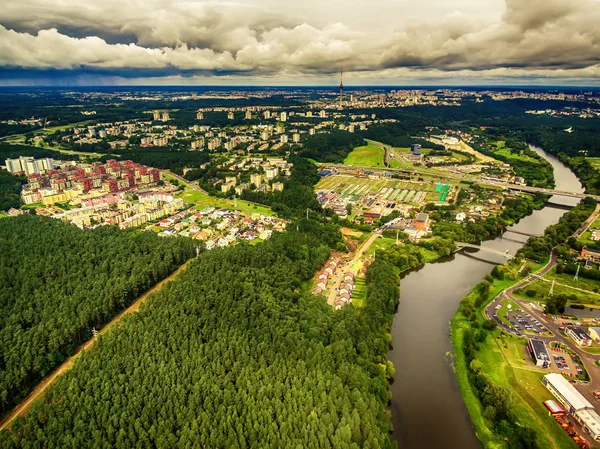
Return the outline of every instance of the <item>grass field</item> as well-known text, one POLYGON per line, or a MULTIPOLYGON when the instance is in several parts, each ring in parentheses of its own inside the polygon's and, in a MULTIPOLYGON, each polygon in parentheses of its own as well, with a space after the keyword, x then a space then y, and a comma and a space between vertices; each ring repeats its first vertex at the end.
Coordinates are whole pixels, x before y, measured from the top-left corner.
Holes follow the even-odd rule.
POLYGON ((496 154, 501 155, 510 159, 517 160, 525 161, 535 163, 539 163, 539 161, 527 155, 520 153, 512 153, 510 148, 506 147, 505 142, 503 141, 499 141, 496 143, 497 149, 493 149, 496 154))
POLYGON ((344 164, 350 165, 367 166, 377 166, 384 167, 384 150, 381 148, 371 144, 370 145, 357 147, 348 155, 344 161, 344 164))
MULTIPOLYGON (((543 403, 546 399, 553 399, 552 395, 541 385, 541 378, 545 372, 534 366, 529 360, 525 352, 526 339, 504 334, 497 329, 480 345, 475 357, 481 363, 482 371, 496 386, 506 388, 511 396, 511 409, 519 423, 536 429, 539 447, 557 449, 578 447, 548 413, 543 403)), ((485 449, 498 449, 507 447, 506 443, 491 429, 492 423, 483 416, 483 410, 468 380, 468 370, 462 349, 464 330, 470 326, 470 321, 463 316, 461 306, 451 321, 451 336, 454 349, 456 377, 477 435, 485 449)), ((493 299, 501 292, 522 278, 518 275, 514 281, 508 277, 504 280, 494 279, 488 299, 493 299)), ((498 316, 503 316, 509 302, 503 300, 503 306, 498 312, 498 316)), ((530 268, 535 272, 540 268, 541 264, 531 264, 530 268)), ((478 309, 481 318, 487 302, 478 309)), ((512 273, 518 268, 507 265, 512 273)), ((467 297, 474 297, 475 293, 471 292, 467 297)), ((513 309, 517 305, 512 303, 513 309)))
POLYGON ((272 216, 276 215, 270 208, 238 199, 236 208, 232 200, 214 197, 202 192, 187 188, 186 190, 177 194, 176 197, 182 198, 185 201, 191 203, 195 203, 199 209, 209 206, 213 206, 219 208, 236 209, 248 215, 255 213, 272 216))
POLYGON ((586 290, 592 292, 598 293, 600 290, 600 282, 595 280, 589 279, 584 278, 580 276, 576 282, 573 275, 563 274, 557 274, 555 269, 552 269, 549 273, 544 276, 545 279, 551 280, 555 280, 560 283, 576 288, 586 290))
MULTIPOLYGON (((540 380, 544 373, 540 371, 527 361, 524 351, 525 339, 503 335, 497 330, 482 343, 476 357, 481 364, 483 373, 497 386, 505 388, 511 393, 511 408, 518 422, 537 430, 539 447, 556 449, 577 448, 577 446, 548 413, 542 402, 548 399, 553 399, 552 395, 543 387, 540 380)), ((505 442, 491 430, 492 423, 484 417, 482 408, 468 380, 466 361, 461 349, 464 329, 468 327, 468 321, 459 310, 452 320, 452 340, 455 350, 455 370, 458 382, 478 438, 485 449, 496 449, 507 447, 505 442)))
POLYGON ((589 158, 585 158, 588 160, 595 170, 600 171, 600 158, 594 157, 587 157, 589 158))
MULTIPOLYGON (((569 297, 568 304, 579 304, 600 305, 600 294, 582 292, 566 286, 555 284, 554 289, 554 295, 564 294, 569 297)), ((552 283, 540 280, 537 280, 523 289, 516 291, 515 294, 518 298, 528 301, 532 301, 545 302, 547 298, 552 285, 552 283), (532 290, 536 293, 534 297, 530 297, 525 294, 527 290, 532 290)), ((564 280, 563 277, 559 277, 561 283, 564 280)))
POLYGON ((358 277, 355 280, 355 289, 352 293, 351 300, 352 298, 352 304, 356 307, 362 307, 366 298, 367 292, 366 279, 358 277))

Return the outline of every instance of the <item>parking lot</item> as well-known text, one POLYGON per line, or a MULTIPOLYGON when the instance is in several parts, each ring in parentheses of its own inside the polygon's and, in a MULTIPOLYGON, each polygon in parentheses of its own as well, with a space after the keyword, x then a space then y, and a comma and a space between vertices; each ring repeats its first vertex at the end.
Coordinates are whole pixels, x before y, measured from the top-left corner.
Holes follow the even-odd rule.
POLYGON ((521 309, 517 310, 512 310, 507 312, 506 317, 507 321, 517 330, 523 333, 536 334, 543 334, 548 332, 547 328, 533 316, 521 309))
POLYGON ((544 336, 550 334, 547 328, 533 316, 524 310, 517 307, 517 304, 511 301, 504 300, 496 302, 493 309, 494 310, 493 319, 515 331, 519 334, 538 335, 544 336))
POLYGON ((570 377, 576 377, 583 374, 581 361, 577 355, 568 352, 564 349, 559 347, 555 342, 551 342, 547 347, 550 356, 552 360, 552 363, 550 368, 552 372, 557 372, 570 377))

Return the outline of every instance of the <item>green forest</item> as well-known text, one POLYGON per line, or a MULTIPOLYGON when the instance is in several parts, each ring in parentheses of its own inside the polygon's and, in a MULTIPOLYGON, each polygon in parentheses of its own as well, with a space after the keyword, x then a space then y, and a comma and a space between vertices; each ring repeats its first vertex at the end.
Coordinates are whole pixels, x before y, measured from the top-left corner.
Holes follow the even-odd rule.
POLYGON ((364 139, 358 135, 350 133, 346 131, 337 130, 330 133, 325 133, 317 134, 308 138, 304 143, 303 148, 299 155, 304 157, 313 159, 322 162, 341 163, 355 147, 365 145, 364 139))
POLYGON ((0 432, 0 446, 7 448, 28 447, 125 448, 259 447, 264 448, 393 448, 387 404, 391 396, 386 385, 393 371, 386 358, 390 343, 389 331, 399 298, 398 277, 392 264, 379 258, 371 264, 367 274, 367 300, 360 310, 350 305, 337 313, 320 297, 312 295, 304 284, 329 257, 330 247, 322 243, 322 235, 329 232, 315 221, 299 220, 297 230, 277 235, 259 246, 242 245, 201 254, 178 277, 150 297, 138 313, 125 317, 118 327, 99 337, 99 343, 82 355, 72 370, 58 379, 41 401, 35 403, 26 417, 17 419, 11 431, 0 432))
POLYGON ((543 236, 534 238, 530 238, 522 248, 518 250, 517 255, 526 259, 532 260, 541 261, 548 257, 554 247, 566 241, 574 248, 577 243, 575 239, 570 237, 586 220, 594 212, 597 202, 591 198, 587 197, 560 218, 557 224, 549 226, 545 231, 543 236))
POLYGON ((122 231, 115 227, 106 227, 85 231, 59 220, 42 217, 25 215, 0 220, 0 349, 0 402, 3 413, 19 401, 49 372, 71 354, 78 345, 89 338, 93 327, 99 328, 151 286, 163 279, 196 253, 194 241, 186 239, 162 239, 151 233, 122 231))
POLYGON ((26 183, 26 178, 23 176, 13 176, 8 172, 0 169, 0 211, 5 211, 11 208, 19 208, 21 203, 20 197, 22 185, 26 183))
POLYGON ((44 148, 27 145, 16 145, 0 143, 0 160, 3 164, 6 158, 17 158, 21 156, 32 156, 38 159, 47 157, 62 160, 77 160, 80 158, 76 155, 71 155, 44 148))

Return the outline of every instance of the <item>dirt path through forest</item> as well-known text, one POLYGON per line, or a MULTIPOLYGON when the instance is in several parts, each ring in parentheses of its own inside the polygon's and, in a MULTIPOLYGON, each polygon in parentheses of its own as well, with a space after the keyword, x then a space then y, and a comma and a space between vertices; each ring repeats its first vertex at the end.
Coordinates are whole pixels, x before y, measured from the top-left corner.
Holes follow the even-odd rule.
MULTIPOLYGON (((97 337, 93 337, 80 346, 72 356, 67 359, 40 382, 35 389, 8 414, 0 423, 0 431, 9 428, 16 417, 26 415, 33 401, 40 398, 46 389, 60 376, 70 369, 71 369, 75 360, 83 351, 88 349, 95 344, 97 337)), ((188 266, 192 259, 181 266, 169 276, 136 299, 131 305, 116 316, 99 331, 98 335, 104 334, 123 318, 123 316, 136 312, 149 295, 158 291, 169 281, 173 279, 177 276, 188 266)))

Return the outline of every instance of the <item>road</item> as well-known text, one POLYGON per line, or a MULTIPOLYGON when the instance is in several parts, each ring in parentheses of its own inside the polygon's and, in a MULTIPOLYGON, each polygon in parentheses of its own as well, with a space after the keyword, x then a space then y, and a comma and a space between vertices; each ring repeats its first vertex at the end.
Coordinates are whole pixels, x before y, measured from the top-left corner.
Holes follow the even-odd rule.
MULTIPOLYGON (((558 325, 552 320, 547 318, 543 311, 543 307, 531 302, 524 301, 515 297, 514 292, 527 286, 540 278, 552 270, 557 264, 557 255, 554 248, 551 253, 550 259, 547 264, 535 273, 528 276, 524 279, 501 293, 485 307, 485 315, 490 320, 496 311, 495 307, 504 299, 509 299, 518 305, 521 309, 525 310, 542 323, 554 336, 544 336, 536 335, 534 338, 542 340, 548 343, 552 341, 559 341, 569 348, 579 356, 590 377, 590 383, 580 386, 579 391, 593 404, 597 402, 592 393, 596 391, 600 390, 600 376, 595 376, 596 367, 595 362, 600 360, 600 355, 595 355, 585 352, 570 339, 562 335, 558 325)), ((573 235, 576 238, 581 236, 598 217, 600 213, 600 204, 598 204, 595 210, 573 235)), ((534 337, 530 335, 524 335, 500 322, 499 327, 509 333, 525 337, 534 337)))
MULTIPOLYGON (((83 351, 87 350, 95 344, 97 337, 93 337, 78 348, 74 354, 67 359, 39 383, 36 388, 7 415, 0 423, 0 430, 9 429, 15 419, 20 416, 24 416, 31 406, 32 402, 42 397, 45 390, 54 383, 56 379, 73 367, 74 361, 80 356, 83 351)), ((158 291, 169 281, 173 279, 181 273, 189 264, 191 260, 184 264, 169 276, 139 297, 126 309, 115 317, 99 331, 98 335, 102 335, 117 324, 124 316, 133 313, 137 311, 143 302, 147 299, 150 294, 158 291)))
POLYGON ((528 186, 484 179, 478 177, 443 172, 433 172, 430 170, 425 170, 414 167, 410 169, 388 168, 384 170, 376 169, 372 167, 363 166, 326 163, 318 163, 318 165, 324 168, 344 169, 347 170, 359 169, 372 172, 377 171, 395 172, 399 173, 414 174, 452 180, 456 182, 465 181, 473 182, 481 185, 503 189, 520 191, 528 193, 539 193, 554 196, 559 196, 583 199, 587 197, 590 197, 600 202, 600 195, 593 195, 589 194, 528 186))
POLYGON ((160 170, 160 172, 164 175, 166 175, 174 178, 188 187, 194 190, 204 193, 208 195, 208 193, 199 186, 197 182, 193 181, 189 181, 183 177, 172 172, 168 170, 160 170))
POLYGON ((337 291, 344 277, 344 273, 347 271, 359 261, 363 255, 370 247, 377 238, 381 236, 381 232, 375 231, 363 243, 356 251, 352 259, 348 262, 341 264, 336 272, 336 276, 334 280, 328 296, 327 303, 331 306, 335 305, 335 300, 337 296, 337 291))

